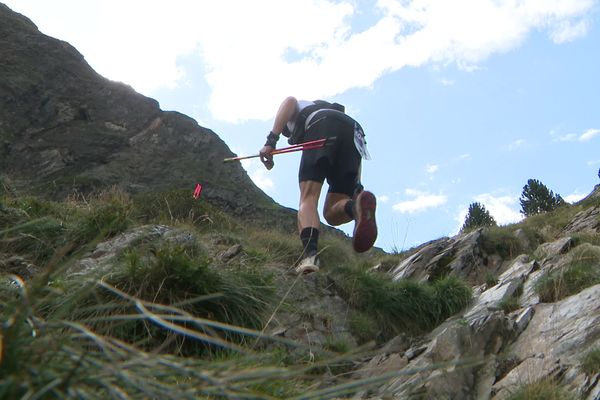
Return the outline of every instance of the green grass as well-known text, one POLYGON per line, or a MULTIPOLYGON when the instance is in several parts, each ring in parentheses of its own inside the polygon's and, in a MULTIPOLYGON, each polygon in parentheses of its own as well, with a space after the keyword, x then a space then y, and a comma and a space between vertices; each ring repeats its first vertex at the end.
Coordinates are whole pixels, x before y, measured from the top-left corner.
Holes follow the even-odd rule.
POLYGON ((487 254, 498 254, 504 259, 511 259, 520 254, 525 249, 523 249, 519 240, 514 234, 512 230, 500 227, 485 228, 482 235, 482 241, 481 243, 482 247, 487 254))
MULTIPOLYGON (((431 329, 449 317, 464 308, 471 301, 471 289, 467 284, 453 277, 443 278, 430 284, 422 284, 408 280, 390 281, 389 278, 366 272, 362 269, 354 267, 338 267, 332 274, 335 283, 343 298, 353 307, 362 312, 351 325, 355 329, 364 326, 363 331, 370 330, 366 314, 376 322, 379 330, 380 340, 384 340, 402 332, 415 333, 422 333, 431 329)), ((364 336, 361 332, 357 332, 359 337, 364 336)))
POLYGON ((574 294, 578 293, 586 288, 600 283, 600 248, 584 244, 574 249, 571 253, 572 261, 561 269, 543 275, 538 281, 535 286, 535 290, 542 302, 555 302, 574 294))
MULTIPOLYGON (((139 247, 124 254, 122 265, 114 269, 104 280, 113 287, 129 296, 151 303, 174 305, 192 317, 208 319, 246 328, 259 329, 264 325, 267 310, 271 309, 270 305, 274 297, 274 290, 270 276, 253 269, 233 267, 217 269, 211 268, 209 258, 200 247, 187 248, 165 244, 160 247, 139 247)), ((140 345, 145 338, 144 348, 149 350, 160 347, 169 352, 181 352, 185 354, 203 351, 203 344, 199 348, 196 341, 174 340, 174 335, 163 329, 166 324, 161 326, 149 325, 147 321, 130 321, 126 324, 122 323, 105 323, 102 315, 98 315, 94 309, 93 318, 99 321, 95 326, 99 331, 140 345), (163 343, 172 341, 168 346, 163 343)), ((128 315, 134 312, 137 305, 131 301, 109 310, 110 315, 128 315)), ((97 290, 89 294, 94 298, 100 297, 103 303, 118 302, 113 293, 101 290, 97 290)), ((240 340, 227 330, 220 332, 215 329, 214 334, 221 340, 240 340)), ((175 324, 171 330, 175 332, 189 328, 187 323, 180 324, 175 321, 168 321, 175 324)))
POLYGON ((523 228, 530 237, 536 238, 535 242, 538 244, 555 240, 566 226, 572 219, 575 215, 584 209, 600 205, 600 198, 595 198, 586 200, 573 205, 567 204, 558 208, 551 212, 539 214, 531 216, 516 224, 510 225, 504 229, 509 228, 512 230, 523 228))
POLYGON ((509 297, 509 298, 502 300, 499 304, 500 308, 507 314, 516 310, 520 308, 520 305, 517 297, 509 297))
POLYGON ((359 345, 361 345, 373 340, 377 337, 379 330, 378 321, 372 316, 364 312, 355 310, 350 313, 349 322, 349 326, 352 333, 359 345))
POLYGON ((232 218, 206 201, 195 200, 189 190, 173 190, 165 192, 155 192, 140 194, 133 196, 133 215, 137 220, 152 223, 161 223, 170 225, 184 223, 192 225, 201 232, 230 231, 235 231, 241 228, 240 224, 232 218))
MULTIPOLYGON (((294 357, 294 347, 288 343, 278 345, 282 355, 270 359, 261 353, 267 341, 255 339, 276 305, 273 277, 263 272, 265 264, 292 265, 301 251, 297 235, 242 224, 207 202, 195 201, 186 190, 130 197, 115 190, 83 198, 72 198, 64 202, 52 202, 33 197, 17 197, 7 191, 0 195, 0 253, 20 256, 48 270, 28 283, 19 278, 9 285, 7 276, 0 276, 0 316, 5 322, 1 329, 3 354, 0 360, 0 398, 20 398, 26 396, 44 398, 116 398, 118 390, 132 398, 277 398, 298 396, 308 392, 323 371, 347 373, 352 365, 347 359, 331 361, 319 353, 313 361, 302 351, 302 358, 294 357), (167 224, 190 236, 189 241, 167 240, 154 241, 138 240, 113 260, 105 276, 69 276, 63 271, 101 242, 141 224, 167 224), (217 254, 234 245, 242 245, 240 255, 223 263, 217 254), (209 357, 219 349, 228 349, 238 355, 233 359, 215 360, 209 357)), ((427 332, 462 309, 471 301, 471 290, 463 281, 447 276, 425 284, 405 280, 394 282, 384 275, 365 272, 378 262, 353 255, 348 242, 335 235, 323 234, 321 242, 323 268, 319 283, 346 299, 351 332, 361 345, 374 340, 382 342, 400 333, 419 334, 427 332)), ((521 249, 511 226, 486 230, 483 241, 486 251, 507 258, 532 249, 521 249)), ((521 223, 534 244, 556 231, 578 210, 579 206, 542 215, 532 222, 521 223)), ((597 258, 590 244, 598 244, 595 235, 579 236, 575 243, 588 244, 572 250, 575 264, 585 264, 588 271, 597 258)), ((329 336, 324 348, 349 357, 349 344, 329 336)), ((385 269, 395 266, 410 252, 380 257, 385 269)), ((588 274, 573 281, 591 281, 588 274)), ((508 313, 515 305, 508 302, 504 307, 508 313)))
MULTIPOLYGON (((148 353, 135 346, 100 333, 85 323, 71 318, 64 312, 52 313, 45 309, 47 304, 58 304, 66 297, 71 297, 68 303, 79 303, 83 292, 73 291, 61 292, 51 289, 41 281, 12 284, 3 279, 0 283, 0 316, 4 322, 2 330, 3 353, 0 362, 0 398, 176 398, 278 398, 282 395, 292 396, 304 392, 301 376, 303 372, 281 367, 267 357, 242 353, 235 362, 210 360, 194 357, 178 357, 157 352, 148 353)), ((204 335, 208 327, 192 326, 193 319, 189 318, 187 337, 204 335)), ((121 317, 135 321, 144 316, 142 312, 121 317)), ((149 309, 155 309, 151 304, 144 304, 149 309)))
POLYGON ((267 262, 291 265, 295 263, 302 252, 302 246, 299 239, 290 235, 283 235, 279 232, 247 229, 244 234, 245 242, 247 243, 246 250, 246 259, 250 261, 250 265, 263 265, 267 262))
POLYGON ((591 376, 600 373, 600 347, 595 347, 589 351, 582 357, 581 362, 581 369, 587 374, 591 376))
POLYGON ((552 379, 545 379, 534 383, 523 386, 508 398, 510 400, 574 400, 577 398, 568 391, 566 387, 552 379))
POLYGON ((44 264, 57 254, 73 252, 91 243, 111 237, 127 229, 131 224, 130 213, 132 205, 127 195, 117 191, 111 190, 86 199, 72 200, 58 203, 33 197, 15 198, 4 198, 5 209, 0 214, 0 251, 10 254, 17 254, 36 264, 44 264))
POLYGON ((580 233, 579 233, 572 236, 574 243, 575 246, 585 243, 591 244, 596 246, 600 246, 600 234, 580 233))
POLYGON ((485 276, 485 281, 486 289, 488 289, 498 284, 498 276, 489 272, 487 272, 485 276))

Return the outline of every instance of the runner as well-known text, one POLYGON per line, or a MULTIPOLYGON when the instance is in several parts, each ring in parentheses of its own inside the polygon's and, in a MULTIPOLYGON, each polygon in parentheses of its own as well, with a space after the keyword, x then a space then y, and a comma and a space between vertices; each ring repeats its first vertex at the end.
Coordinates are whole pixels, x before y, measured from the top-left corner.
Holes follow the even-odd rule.
POLYGON ((319 198, 325 178, 329 186, 324 206, 323 215, 329 225, 337 226, 354 220, 353 245, 355 252, 367 252, 373 245, 377 237, 377 229, 375 217, 376 199, 373 193, 362 189, 360 182, 361 158, 370 159, 366 146, 363 130, 359 123, 346 114, 344 106, 319 100, 315 101, 299 101, 292 97, 288 97, 281 104, 275 117, 272 130, 267 137, 264 147, 260 150, 261 160, 268 170, 274 167, 273 152, 281 134, 287 137, 290 144, 294 144, 326 138, 330 138, 331 144, 322 148, 303 151, 299 169, 300 200, 298 214, 298 228, 304 251, 300 261, 296 267, 296 271, 301 274, 319 271, 318 244, 320 220, 317 210, 319 198))

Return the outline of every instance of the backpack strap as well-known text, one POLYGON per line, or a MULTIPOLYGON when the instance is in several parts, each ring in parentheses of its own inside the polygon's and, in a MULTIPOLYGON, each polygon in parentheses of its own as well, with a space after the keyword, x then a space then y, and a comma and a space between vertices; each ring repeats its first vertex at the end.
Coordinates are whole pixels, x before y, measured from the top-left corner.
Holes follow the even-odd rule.
POLYGON ((290 131, 286 125, 282 133, 284 136, 288 137, 288 142, 291 146, 302 142, 305 134, 305 126, 308 116, 312 114, 313 112, 325 109, 330 109, 342 112, 345 112, 345 107, 338 103, 332 103, 322 100, 315 100, 312 104, 302 109, 296 117, 293 131, 290 131))

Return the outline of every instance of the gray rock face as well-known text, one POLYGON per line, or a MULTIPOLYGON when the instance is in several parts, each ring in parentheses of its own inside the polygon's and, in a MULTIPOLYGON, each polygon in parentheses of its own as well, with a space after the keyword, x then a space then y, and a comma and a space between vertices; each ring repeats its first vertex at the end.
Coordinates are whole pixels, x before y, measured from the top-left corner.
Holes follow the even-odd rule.
POLYGON ((185 247, 190 245, 194 242, 194 238, 187 232, 181 231, 167 226, 159 225, 145 225, 123 233, 107 241, 99 243, 93 251, 87 256, 83 258, 74 266, 69 270, 69 274, 76 275, 89 275, 100 276, 106 273, 110 273, 114 266, 117 259, 127 250, 134 247, 138 244, 144 242, 158 242, 162 241, 169 242, 185 247))
POLYGON ((486 255, 482 248, 482 228, 453 238, 445 238, 425 244, 412 255, 404 260, 391 271, 392 280, 405 279, 411 279, 421 281, 432 281, 441 276, 452 275, 460 277, 472 282, 482 281, 487 272, 497 270, 502 260, 486 255))
POLYGON ((574 233, 578 233, 595 234, 600 233, 600 207, 592 207, 584 210, 575 215, 575 216, 563 230, 562 234, 569 235, 574 233))
MULTIPOLYGON (((365 363, 363 372, 359 372, 358 377, 371 379, 379 374, 391 375, 396 371, 397 378, 379 388, 361 393, 357 398, 371 399, 390 398, 399 399, 414 398, 473 399, 506 399, 523 384, 550 377, 559 379, 583 399, 598 399, 600 377, 587 376, 580 368, 582 355, 600 343, 600 285, 593 286, 553 304, 541 304, 535 290, 535 284, 544 274, 564 268, 584 254, 598 254, 598 247, 585 243, 577 247, 572 238, 568 236, 542 245, 535 251, 538 261, 526 255, 519 256, 498 276, 496 285, 489 287, 482 285, 475 289, 475 297, 471 306, 460 315, 450 319, 411 346, 386 346, 382 352, 365 363), (511 300, 513 309, 502 308, 511 300)), ((404 262, 404 268, 395 272, 416 276, 420 273, 414 267, 421 261, 420 267, 427 269, 431 264, 421 262, 426 258, 432 260, 431 253, 444 254, 443 244, 448 247, 458 242, 446 239, 425 247, 404 262)))
POLYGON ((326 276, 316 273, 303 277, 290 273, 279 276, 277 285, 280 297, 284 299, 286 306, 279 309, 267 327, 266 332, 274 336, 278 336, 298 342, 306 346, 302 351, 309 349, 314 350, 337 344, 353 348, 358 344, 350 332, 348 306, 346 302, 328 287, 330 286, 326 276))
POLYGON ((586 388, 586 379, 579 369, 580 359, 591 346, 600 345, 600 285, 596 285, 554 304, 540 304, 535 307, 535 314, 526 328, 513 345, 510 351, 519 357, 519 365, 508 373, 505 377, 494 385, 492 391, 497 399, 506 399, 522 381, 533 382, 548 376, 565 376, 567 382, 577 388, 580 394, 587 395, 590 388, 586 388))

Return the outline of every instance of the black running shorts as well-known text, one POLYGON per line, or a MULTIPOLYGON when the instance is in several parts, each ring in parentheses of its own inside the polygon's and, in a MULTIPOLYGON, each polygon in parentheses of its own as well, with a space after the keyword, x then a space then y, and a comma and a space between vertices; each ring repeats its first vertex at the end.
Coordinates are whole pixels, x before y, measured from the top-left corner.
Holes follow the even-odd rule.
POLYGON ((328 193, 342 193, 352 197, 356 187, 358 175, 361 163, 361 157, 354 144, 354 134, 355 128, 362 129, 354 119, 341 112, 333 110, 323 110, 314 116, 310 122, 304 138, 304 142, 326 138, 336 138, 333 142, 320 149, 308 150, 303 150, 299 171, 299 181, 315 181, 323 183, 326 178, 329 185, 328 193))

